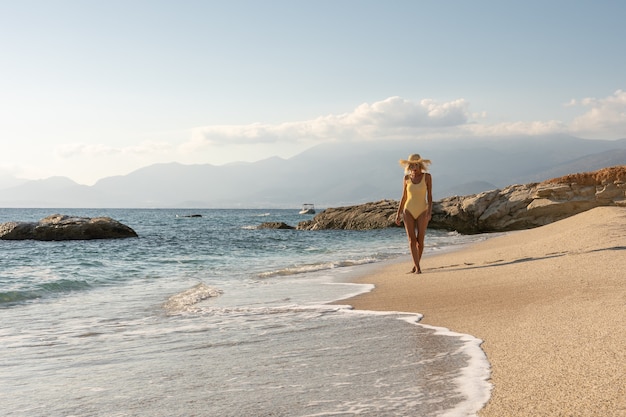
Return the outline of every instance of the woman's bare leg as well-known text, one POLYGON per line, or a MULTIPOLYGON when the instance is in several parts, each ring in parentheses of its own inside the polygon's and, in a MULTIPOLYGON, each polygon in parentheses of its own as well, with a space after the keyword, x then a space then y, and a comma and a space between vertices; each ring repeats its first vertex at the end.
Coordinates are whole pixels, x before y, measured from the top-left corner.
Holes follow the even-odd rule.
POLYGON ((424 211, 418 218, 416 222, 417 224, 417 235, 416 233, 418 253, 417 260, 417 272, 421 274, 421 270, 419 266, 424 248, 425 235, 428 223, 429 223, 429 219, 427 211, 424 211))
POLYGON ((404 222, 405 228, 407 235, 410 249, 414 264, 414 272, 418 273, 420 270, 419 263, 420 257, 420 253, 418 243, 418 237, 416 232, 417 226, 416 221, 408 211, 404 211, 404 222))

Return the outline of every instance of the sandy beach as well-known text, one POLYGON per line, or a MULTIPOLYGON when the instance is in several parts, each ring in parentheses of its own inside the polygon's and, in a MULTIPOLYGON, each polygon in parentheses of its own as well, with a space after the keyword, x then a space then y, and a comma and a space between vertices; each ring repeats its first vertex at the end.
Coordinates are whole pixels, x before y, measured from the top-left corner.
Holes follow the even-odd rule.
POLYGON ((344 301, 358 309, 415 312, 423 314, 422 323, 449 328, 453 331, 470 334, 484 341, 482 346, 492 367, 491 382, 494 387, 490 401, 479 413, 480 417, 559 416, 626 416, 626 208, 600 207, 546 226, 495 237, 456 252, 426 257, 422 261, 423 275, 409 274, 410 260, 386 266, 370 275, 359 278, 358 282, 373 283, 376 288, 372 292, 344 301))

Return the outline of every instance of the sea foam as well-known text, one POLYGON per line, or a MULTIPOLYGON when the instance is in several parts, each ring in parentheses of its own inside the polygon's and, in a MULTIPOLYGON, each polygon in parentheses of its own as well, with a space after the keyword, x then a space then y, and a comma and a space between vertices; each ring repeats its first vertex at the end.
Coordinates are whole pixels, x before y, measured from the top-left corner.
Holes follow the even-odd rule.
POLYGON ((186 312, 193 311, 193 306, 199 302, 208 298, 216 297, 222 294, 222 291, 208 286, 204 283, 200 283, 195 286, 187 290, 172 296, 163 304, 163 307, 166 311, 168 315, 178 314, 186 312))

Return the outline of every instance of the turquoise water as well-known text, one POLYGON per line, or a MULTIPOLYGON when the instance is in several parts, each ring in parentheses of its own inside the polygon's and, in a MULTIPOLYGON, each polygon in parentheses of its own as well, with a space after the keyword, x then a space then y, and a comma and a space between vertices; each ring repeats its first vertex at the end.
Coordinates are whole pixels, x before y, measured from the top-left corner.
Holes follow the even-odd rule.
MULTIPOLYGON (((293 225, 308 217, 291 210, 154 210, 0 209, 0 221, 34 221, 54 213, 93 217, 107 215, 135 229, 138 239, 60 242, 0 241, 0 350, 2 409, 9 416, 344 416, 473 415, 489 396, 488 365, 474 338, 416 324, 416 315, 352 311, 349 307, 324 304, 372 289, 368 286, 349 284, 351 276, 364 273, 369 266, 409 256, 403 229, 397 228, 366 232, 346 231, 256 230, 256 226, 265 221, 281 221, 293 225)), ((481 237, 429 231, 426 252, 445 250, 481 237)))

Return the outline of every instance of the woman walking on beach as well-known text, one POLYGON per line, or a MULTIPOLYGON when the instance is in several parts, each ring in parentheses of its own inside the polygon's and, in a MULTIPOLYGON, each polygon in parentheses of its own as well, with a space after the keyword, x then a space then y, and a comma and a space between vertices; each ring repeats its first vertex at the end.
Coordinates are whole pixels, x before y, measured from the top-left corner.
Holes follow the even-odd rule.
POLYGON ((398 209, 396 220, 397 225, 404 221, 405 229, 408 237, 410 249, 414 265, 412 273, 421 273, 420 262, 423 251, 425 234, 428 223, 432 216, 432 178, 430 174, 425 172, 431 161, 426 159, 422 159, 419 154, 412 154, 405 160, 400 160, 400 165, 405 166, 405 174, 403 182, 403 194, 398 209))

